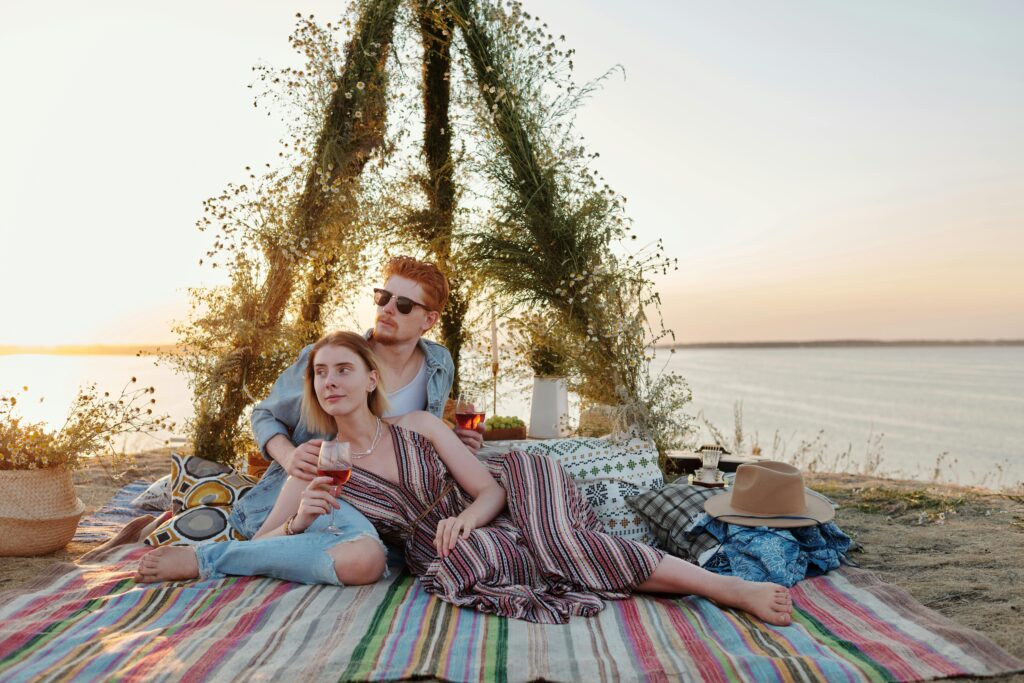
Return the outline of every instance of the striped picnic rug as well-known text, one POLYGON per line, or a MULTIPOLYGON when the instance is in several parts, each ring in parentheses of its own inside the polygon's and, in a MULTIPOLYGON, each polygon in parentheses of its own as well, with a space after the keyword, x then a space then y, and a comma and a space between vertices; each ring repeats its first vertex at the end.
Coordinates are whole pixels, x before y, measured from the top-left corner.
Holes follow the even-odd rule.
POLYGON ((265 578, 240 578, 142 586, 129 579, 133 566, 145 549, 136 545, 114 549, 90 564, 63 566, 31 587, 0 594, 0 681, 191 681, 214 680, 265 681, 373 681, 431 677, 448 681, 796 681, 916 681, 956 675, 985 675, 1022 669, 1024 664, 979 635, 923 607, 902 590, 886 584, 870 573, 849 568, 798 584, 793 591, 796 605, 795 624, 784 628, 768 626, 699 598, 674 599, 643 597, 612 603, 596 618, 574 618, 569 625, 537 625, 452 607, 424 593, 406 572, 362 589, 299 585, 265 578))

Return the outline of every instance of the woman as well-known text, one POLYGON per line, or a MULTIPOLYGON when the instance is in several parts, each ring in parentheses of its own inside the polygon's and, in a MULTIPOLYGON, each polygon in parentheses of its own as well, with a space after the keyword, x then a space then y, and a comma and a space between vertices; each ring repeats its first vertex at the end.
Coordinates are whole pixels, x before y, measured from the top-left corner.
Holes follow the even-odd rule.
MULTIPOLYGON (((513 451, 482 465, 443 422, 428 413, 411 413, 389 425, 380 420, 373 399, 381 389, 376 361, 364 339, 351 333, 336 333, 322 338, 311 352, 303 405, 303 420, 321 430, 329 420, 357 454, 352 476, 342 492, 344 499, 370 519, 386 540, 403 546, 407 565, 430 592, 453 604, 542 623, 565 623, 571 615, 594 615, 603 608, 603 599, 623 599, 635 591, 701 595, 726 606, 741 608, 776 626, 790 624, 792 607, 788 591, 784 587, 714 574, 651 547, 604 533, 593 512, 557 462, 513 451)), ((261 531, 270 534, 311 531, 326 512, 344 506, 323 490, 329 479, 320 477, 306 485, 299 480, 289 480, 261 531)), ((365 538, 371 558, 381 549, 365 538)), ((158 566, 147 569, 145 557, 140 572, 160 573, 158 566)), ((382 563, 367 568, 384 570, 382 563)))
MULTIPOLYGON (((329 493, 330 477, 318 477, 307 483, 302 479, 288 477, 272 509, 250 541, 231 540, 194 546, 166 546, 157 548, 142 557, 134 579, 141 583, 182 580, 197 578, 222 578, 226 576, 266 576, 307 584, 362 585, 375 582, 386 574, 386 550, 375 529, 363 515, 345 501, 339 501, 329 493), (332 521, 341 533, 325 531, 332 521), (323 514, 334 510, 333 517, 323 514)), ((365 409, 375 415, 384 413, 388 407, 377 369, 361 392, 354 391, 346 406, 354 400, 361 400, 365 409)), ((309 354, 305 384, 311 387, 318 344, 309 354)), ((322 419, 317 425, 325 435, 338 431, 333 421, 325 425, 322 419)), ((302 417, 309 423, 306 413, 308 400, 304 399, 302 417)), ((364 435, 344 433, 362 442, 364 435)), ((362 338, 348 333, 339 333, 347 339, 351 336, 362 338)), ((370 350, 364 339, 360 345, 370 350)))

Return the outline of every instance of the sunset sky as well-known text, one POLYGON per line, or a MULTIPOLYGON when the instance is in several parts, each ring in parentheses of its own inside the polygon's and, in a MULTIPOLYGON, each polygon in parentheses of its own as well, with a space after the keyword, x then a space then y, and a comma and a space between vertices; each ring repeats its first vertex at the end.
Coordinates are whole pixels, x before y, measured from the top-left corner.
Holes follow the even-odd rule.
MULTIPOLYGON (((591 99, 577 121, 607 180, 625 196, 642 243, 664 238, 667 253, 680 259, 680 272, 658 279, 668 324, 684 342, 861 338, 1024 338, 1024 2, 983 0, 652 2, 613 0, 523 0, 577 51, 577 76, 585 81, 620 63, 625 69, 591 99)), ((153 3, 101 0, 97 2, 4 2, 0 7, 0 226, 4 291, 0 301, 0 344, 162 343, 173 340, 169 324, 187 313, 186 288, 219 281, 196 263, 211 239, 194 228, 202 200, 275 155, 282 124, 252 107, 251 66, 260 62, 283 65, 295 62, 287 42, 297 11, 333 19, 345 9, 342 2, 225 1, 153 3)))

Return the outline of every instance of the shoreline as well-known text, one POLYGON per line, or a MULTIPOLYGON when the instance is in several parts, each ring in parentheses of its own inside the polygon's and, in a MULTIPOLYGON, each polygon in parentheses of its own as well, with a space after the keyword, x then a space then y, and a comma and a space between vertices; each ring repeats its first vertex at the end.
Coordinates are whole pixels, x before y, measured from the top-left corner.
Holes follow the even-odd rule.
POLYGON ((657 349, 765 349, 788 348, 869 348, 968 347, 1024 347, 1024 339, 966 340, 897 340, 843 339, 837 340, 775 341, 729 342, 701 342, 658 345, 657 349))
MULTIPOLYGON (((920 339, 898 340, 863 339, 820 340, 736 341, 685 342, 658 344, 655 349, 752 349, 801 348, 862 348, 915 347, 1024 347, 1024 339, 920 339)), ((123 344, 39 345, 0 345, 0 356, 20 355, 123 356, 148 356, 169 354, 176 355, 185 351, 174 342, 163 344, 141 344, 137 345, 123 344)))
POLYGON ((54 355, 77 356, 153 356, 167 354, 180 354, 183 350, 175 344, 170 344, 110 345, 55 345, 51 346, 39 345, 0 345, 0 356, 23 355, 54 355))

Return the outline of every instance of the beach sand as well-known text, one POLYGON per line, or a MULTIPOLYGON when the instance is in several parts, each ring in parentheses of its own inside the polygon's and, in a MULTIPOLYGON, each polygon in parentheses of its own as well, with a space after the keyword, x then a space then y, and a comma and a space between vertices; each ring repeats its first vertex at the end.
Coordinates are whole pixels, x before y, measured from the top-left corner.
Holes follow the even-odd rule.
MULTIPOLYGON (((846 475, 808 475, 808 484, 841 503, 835 521, 863 547, 850 555, 862 568, 878 572, 883 579, 907 590, 924 605, 982 633, 1020 659, 1024 654, 1024 498, 956 487, 846 475)), ((118 479, 102 461, 75 473, 76 488, 89 514, 100 508, 123 483, 142 478, 153 480, 169 472, 168 450, 140 454, 133 469, 118 479)), ((73 562, 95 545, 74 543, 58 553, 34 558, 0 558, 0 590, 16 587, 35 577, 43 568, 58 562, 73 562)), ((990 680, 1024 682, 1022 674, 990 680)))

